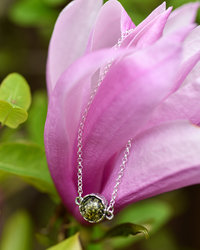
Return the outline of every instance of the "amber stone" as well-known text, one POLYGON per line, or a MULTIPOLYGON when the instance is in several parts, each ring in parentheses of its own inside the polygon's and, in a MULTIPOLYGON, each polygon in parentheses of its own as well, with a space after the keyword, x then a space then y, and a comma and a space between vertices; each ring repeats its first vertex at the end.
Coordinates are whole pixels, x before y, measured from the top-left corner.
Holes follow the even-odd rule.
POLYGON ((85 220, 91 223, 97 223, 103 220, 105 216, 106 211, 106 207, 105 203, 102 198, 96 195, 92 194, 90 195, 86 195, 81 202, 79 209, 81 214, 85 220))

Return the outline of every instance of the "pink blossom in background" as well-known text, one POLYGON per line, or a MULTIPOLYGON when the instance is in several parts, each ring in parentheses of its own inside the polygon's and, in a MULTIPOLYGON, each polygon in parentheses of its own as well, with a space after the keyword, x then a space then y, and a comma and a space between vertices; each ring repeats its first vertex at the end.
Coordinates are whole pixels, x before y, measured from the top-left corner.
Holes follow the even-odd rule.
POLYGON ((83 185, 84 195, 91 193, 99 193, 110 200, 120 166, 124 147, 129 138, 133 138, 133 146, 119 191, 115 208, 117 212, 128 204, 165 192, 189 185, 200 183, 200 125, 200 27, 195 24, 195 17, 200 3, 189 3, 173 11, 164 3, 156 9, 139 25, 135 26, 121 5, 117 0, 110 0, 102 6, 102 0, 75 0, 64 9, 57 20, 51 40, 49 50, 47 68, 47 84, 49 96, 49 104, 45 130, 45 145, 48 164, 53 180, 65 206, 70 211, 79 219, 79 212, 74 200, 77 195, 77 133, 82 111, 87 103, 90 93, 96 84, 102 71, 109 61, 114 60, 99 89, 90 108, 86 121, 83 140, 83 156, 84 160, 83 179, 83 185), (127 30, 131 32, 122 40, 120 48, 115 48, 118 41, 127 30))

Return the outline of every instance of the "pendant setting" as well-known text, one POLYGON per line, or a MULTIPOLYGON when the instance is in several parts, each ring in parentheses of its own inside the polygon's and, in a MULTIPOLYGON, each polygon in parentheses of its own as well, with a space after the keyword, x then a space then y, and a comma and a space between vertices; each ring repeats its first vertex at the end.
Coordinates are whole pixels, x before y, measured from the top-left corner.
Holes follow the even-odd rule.
POLYGON ((108 212, 107 204, 108 204, 105 198, 99 195, 95 194, 89 194, 83 197, 77 197, 76 199, 76 203, 79 207, 79 209, 80 213, 85 220, 91 223, 97 223, 102 221, 106 218, 110 220, 111 219, 113 218, 113 212, 112 214, 109 210, 108 212))

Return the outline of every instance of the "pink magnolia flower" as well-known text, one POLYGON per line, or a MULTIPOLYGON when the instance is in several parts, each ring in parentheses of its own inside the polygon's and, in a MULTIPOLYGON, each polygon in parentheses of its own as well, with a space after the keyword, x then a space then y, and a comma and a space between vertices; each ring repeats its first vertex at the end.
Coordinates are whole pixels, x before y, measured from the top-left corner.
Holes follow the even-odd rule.
POLYGON ((133 144, 127 166, 119 190, 115 207, 116 212, 130 203, 185 186, 200 183, 200 129, 198 125, 200 121, 200 27, 195 24, 195 18, 199 3, 189 3, 172 12, 172 8, 166 9, 165 2, 152 12, 143 22, 136 26, 117 0, 110 0, 102 6, 102 0, 75 0, 64 9, 57 20, 51 40, 49 50, 47 70, 47 83, 49 95, 49 104, 45 130, 45 145, 48 164, 53 180, 65 206, 79 219, 78 207, 74 204, 77 193, 77 133, 81 116, 92 90, 97 83, 99 76, 107 64, 112 60, 112 64, 101 85, 98 90, 87 116, 83 137, 83 157, 84 161, 83 178, 83 185, 84 195, 91 193, 99 193, 110 200, 121 163, 124 147, 127 141, 132 138, 133 144))

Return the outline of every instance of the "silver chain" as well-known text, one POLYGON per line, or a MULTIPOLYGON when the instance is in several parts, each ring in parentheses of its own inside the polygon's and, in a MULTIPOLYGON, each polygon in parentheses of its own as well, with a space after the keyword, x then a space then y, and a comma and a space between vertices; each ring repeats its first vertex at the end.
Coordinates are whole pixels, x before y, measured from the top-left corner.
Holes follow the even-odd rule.
MULTIPOLYGON (((78 173, 77 172, 78 179, 78 196, 76 200, 79 204, 82 199, 83 189, 83 150, 82 152, 83 146, 83 135, 85 123, 89 110, 99 88, 104 79, 112 64, 113 60, 109 61, 111 62, 108 62, 98 80, 97 84, 93 90, 90 96, 89 101, 86 106, 81 117, 80 123, 79 125, 77 141, 78 141, 77 148, 77 156, 78 156, 77 160, 78 166, 77 165, 78 173)), ((133 139, 129 139, 125 147, 124 154, 118 175, 113 191, 109 205, 107 211, 112 215, 114 211, 114 206, 116 199, 118 191, 126 166, 131 147, 131 140, 133 139)), ((127 30, 129 31, 123 32, 121 37, 118 41, 114 48, 116 49, 120 47, 124 39, 130 34, 132 30, 127 30)))
POLYGON ((113 213, 114 211, 114 206, 116 199, 120 183, 121 183, 121 180, 124 174, 124 171, 126 167, 126 165, 128 161, 128 157, 130 153, 131 146, 132 146, 131 142, 131 138, 127 143, 124 151, 124 155, 122 159, 122 164, 121 162, 119 173, 118 171, 118 176, 116 180, 116 184, 115 185, 112 193, 110 202, 108 208, 107 207, 108 212, 113 213))

